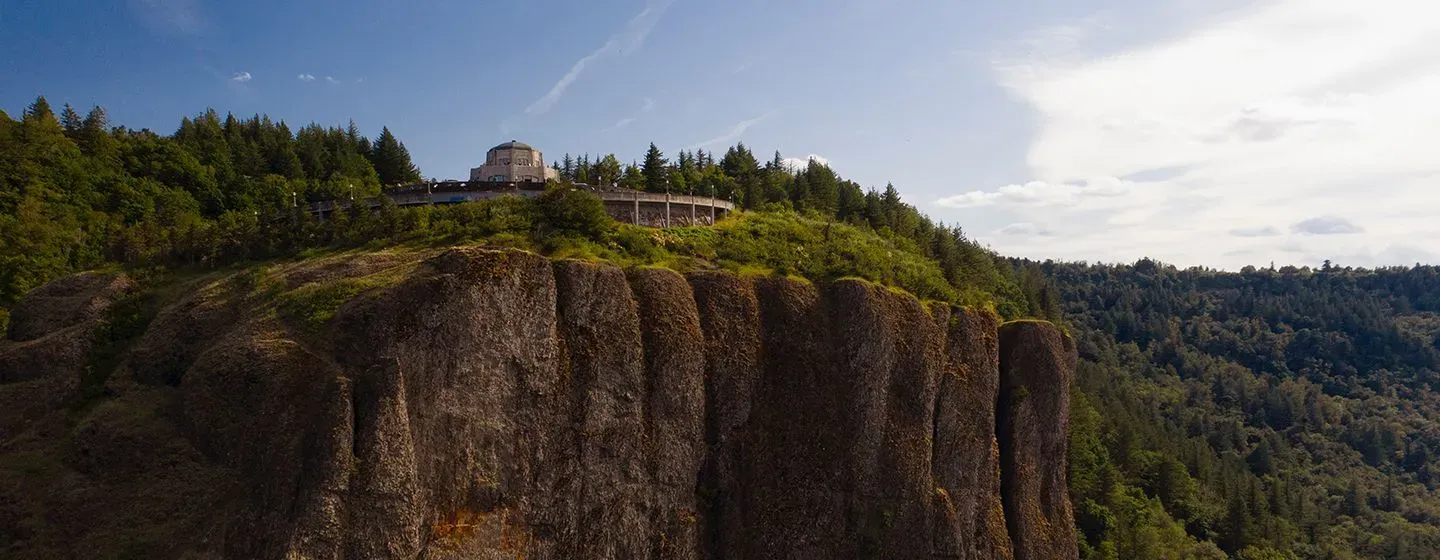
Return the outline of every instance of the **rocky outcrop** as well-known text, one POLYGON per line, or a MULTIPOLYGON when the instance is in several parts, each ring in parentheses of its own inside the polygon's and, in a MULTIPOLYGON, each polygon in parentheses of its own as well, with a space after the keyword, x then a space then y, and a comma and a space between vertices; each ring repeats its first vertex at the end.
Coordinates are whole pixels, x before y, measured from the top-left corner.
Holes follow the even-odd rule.
POLYGON ((1077 559, 1078 553, 1072 509, 1068 496, 1066 462, 1060 459, 1068 455, 1069 388, 1076 368, 1076 350, 1072 339, 1049 323, 1025 321, 1003 325, 999 330, 1001 383, 997 402, 999 407, 997 430, 1000 445, 1002 478, 1001 491, 1006 519, 1017 560, 1054 560, 1077 559))
MULTIPOLYGON (((147 557, 308 558, 677 558, 1073 558, 1075 545, 1064 486, 1066 405, 1074 351, 1054 327, 1026 324, 999 326, 993 314, 931 304, 862 280, 816 285, 801 280, 638 269, 474 248, 452 250, 427 260, 396 285, 370 290, 347 302, 318 335, 250 310, 264 302, 229 283, 210 284, 163 310, 120 365, 124 380, 75 430, 29 431, 25 441, 85 452, 60 456, 56 468, 73 474, 38 480, 35 491, 0 490, 0 521, 25 514, 15 503, 70 507, 64 496, 45 502, 40 489, 81 477, 95 488, 116 487, 128 498, 163 487, 185 496, 209 495, 208 510, 180 509, 179 523, 147 542, 170 538, 171 547, 138 547, 147 557), (137 485, 163 464, 185 468, 168 486, 137 485), (140 402, 144 422, 125 422, 117 414, 140 402), (164 455, 126 452, 155 445, 164 455)), ((0 553, 69 546, 92 531, 64 520, 23 534, 0 533, 0 553)), ((321 270, 282 266, 283 286, 293 287, 368 267, 327 261, 321 270)), ((27 368, 4 354, 27 341, 0 348, 0 382, 22 378, 27 368)))
POLYGON ((131 290, 134 286, 129 277, 122 274, 83 273, 58 279, 33 290, 12 308, 8 336, 10 340, 19 342, 35 340, 60 330, 82 325, 92 325, 98 323, 119 297, 131 290))
POLYGON ((997 317, 989 312, 959 309, 950 317, 946 369, 940 380, 936 404, 933 461, 937 484, 944 492, 939 527, 934 531, 936 552, 942 557, 981 560, 997 560, 1014 558, 1001 500, 999 455, 1000 450, 995 431, 996 403, 1000 377, 997 317))
POLYGON ((17 435, 24 426, 52 411, 65 406, 74 396, 79 387, 97 335, 112 307, 135 286, 126 275, 91 273, 84 273, 56 280, 36 289, 15 305, 12 311, 7 340, 0 341, 0 443, 17 435))

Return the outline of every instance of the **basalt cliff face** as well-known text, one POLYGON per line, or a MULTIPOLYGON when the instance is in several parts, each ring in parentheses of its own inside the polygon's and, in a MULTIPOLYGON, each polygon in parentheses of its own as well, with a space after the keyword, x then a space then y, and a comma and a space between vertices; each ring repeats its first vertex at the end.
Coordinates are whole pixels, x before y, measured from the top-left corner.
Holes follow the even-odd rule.
MULTIPOLYGON (((201 285, 165 307, 118 357, 108 380, 94 380, 109 308, 133 286, 122 276, 82 274, 39 289, 15 309, 8 339, 0 347, 0 557, 584 559, 846 558, 1066 559, 1078 556, 1065 477, 1068 392, 1075 365, 1073 344, 1053 326, 1041 323, 998 324, 993 315, 923 302, 862 281, 842 281, 820 286, 797 280, 641 269, 549 259, 523 252, 456 248, 428 259, 391 285, 373 288, 350 300, 314 333, 262 312, 255 287, 231 278, 201 285)), ((393 263, 360 260, 274 272, 289 289, 323 277, 363 276, 393 263)))

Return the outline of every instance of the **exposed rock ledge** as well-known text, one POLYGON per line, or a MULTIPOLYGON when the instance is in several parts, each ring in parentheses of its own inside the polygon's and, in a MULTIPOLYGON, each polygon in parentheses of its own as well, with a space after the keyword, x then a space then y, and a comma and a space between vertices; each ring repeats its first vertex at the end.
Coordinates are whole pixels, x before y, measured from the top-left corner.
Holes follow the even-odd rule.
POLYGON ((1077 556, 1065 478, 1068 391, 1075 365, 1073 344, 1056 327, 1041 323, 998 324, 994 315, 933 304, 856 280, 820 286, 788 279, 634 269, 544 258, 524 252, 458 248, 430 259, 396 284, 367 291, 344 305, 318 336, 302 336, 242 293, 239 282, 212 283, 162 310, 108 381, 108 395, 82 408, 73 407, 97 326, 130 283, 122 277, 95 275, 56 281, 18 305, 9 340, 0 344, 0 545, 4 557, 299 558, 852 558, 1065 559, 1077 556))

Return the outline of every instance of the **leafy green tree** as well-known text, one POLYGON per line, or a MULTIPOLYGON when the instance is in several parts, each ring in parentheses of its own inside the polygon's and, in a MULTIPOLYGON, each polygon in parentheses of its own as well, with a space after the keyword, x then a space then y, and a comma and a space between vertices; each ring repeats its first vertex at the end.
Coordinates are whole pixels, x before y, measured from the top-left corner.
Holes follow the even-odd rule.
POLYGON ((614 221, 606 214, 603 201, 593 194, 576 188, 572 185, 561 183, 552 183, 536 200, 535 206, 537 214, 535 225, 541 237, 555 235, 575 235, 588 238, 598 238, 614 227, 614 221))

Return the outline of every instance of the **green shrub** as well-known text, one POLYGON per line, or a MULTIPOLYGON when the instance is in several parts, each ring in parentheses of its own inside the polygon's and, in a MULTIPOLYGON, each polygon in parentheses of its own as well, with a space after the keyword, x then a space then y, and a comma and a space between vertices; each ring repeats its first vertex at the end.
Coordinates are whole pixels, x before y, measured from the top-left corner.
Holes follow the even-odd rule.
POLYGON ((535 227, 538 235, 545 237, 553 235, 576 235, 591 239, 599 239, 614 228, 615 223, 606 213, 603 201, 597 196, 569 185, 553 184, 535 199, 533 206, 536 214, 535 227))

